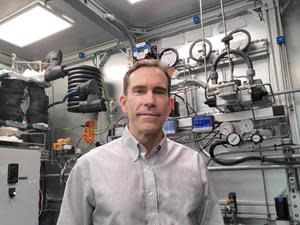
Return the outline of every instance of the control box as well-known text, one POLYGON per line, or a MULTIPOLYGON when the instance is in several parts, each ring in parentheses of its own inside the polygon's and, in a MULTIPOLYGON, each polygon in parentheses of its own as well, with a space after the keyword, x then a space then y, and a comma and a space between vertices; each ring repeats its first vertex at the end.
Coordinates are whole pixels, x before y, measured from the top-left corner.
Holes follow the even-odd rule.
POLYGON ((34 150, 22 148, 15 148, 3 146, 0 146, 0 193, 1 191, 0 200, 0 212, 1 224, 6 225, 29 224, 38 224, 39 212, 39 193, 40 171, 40 164, 41 152, 38 150, 34 150))

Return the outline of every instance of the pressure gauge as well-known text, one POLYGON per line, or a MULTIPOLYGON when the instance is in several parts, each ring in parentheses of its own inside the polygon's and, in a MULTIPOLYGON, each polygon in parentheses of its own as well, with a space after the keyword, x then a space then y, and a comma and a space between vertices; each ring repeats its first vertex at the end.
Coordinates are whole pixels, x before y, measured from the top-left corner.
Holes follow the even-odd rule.
POLYGON ((168 67, 171 68, 177 65, 179 61, 179 55, 176 49, 172 48, 166 48, 160 53, 159 58, 161 62, 163 65, 168 67))
POLYGON ((223 124, 222 122, 219 128, 221 133, 221 134, 227 136, 231 133, 233 133, 234 129, 233 125, 231 123, 227 122, 223 122, 223 124))
POLYGON ((227 138, 227 141, 230 145, 235 146, 239 145, 241 141, 241 137, 236 133, 230 133, 227 138))
POLYGON ((260 134, 256 133, 257 134, 253 134, 251 137, 251 139, 254 144, 258 144, 261 143, 263 138, 262 137, 260 134))
POLYGON ((254 122, 250 119, 244 119, 246 120, 241 120, 239 124, 241 132, 243 133, 247 133, 252 132, 250 131, 254 129, 254 122))
POLYGON ((197 62, 203 62, 205 57, 207 60, 210 56, 212 52, 212 44, 206 39, 205 38, 203 43, 203 39, 199 39, 192 43, 192 44, 189 49, 189 53, 190 57, 191 58, 197 62), (204 44, 204 48, 203 46, 204 44))
POLYGON ((234 30, 228 34, 228 37, 230 37, 233 39, 230 41, 229 48, 231 49, 235 49, 243 51, 246 51, 249 46, 251 42, 251 37, 248 31, 247 31, 243 29, 238 29, 234 30))
POLYGON ((144 42, 139 42, 141 43, 137 43, 135 47, 133 49, 133 56, 137 61, 140 60, 147 58, 151 53, 151 47, 148 43, 144 42))

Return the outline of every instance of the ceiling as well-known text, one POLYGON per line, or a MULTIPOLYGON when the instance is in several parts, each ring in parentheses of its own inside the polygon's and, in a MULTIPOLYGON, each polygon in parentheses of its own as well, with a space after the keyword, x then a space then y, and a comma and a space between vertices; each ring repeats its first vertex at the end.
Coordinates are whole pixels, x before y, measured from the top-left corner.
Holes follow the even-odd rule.
MULTIPOLYGON (((181 18, 186 18, 193 15, 199 14, 199 0, 144 0, 132 5, 126 0, 47 0, 46 4, 59 14, 63 14, 70 18, 74 21, 74 26, 66 30, 30 45, 23 48, 16 47, 6 42, 0 40, 0 52, 5 52, 9 54, 14 53, 18 56, 28 60, 42 60, 47 53, 54 49, 61 49, 64 54, 68 54, 117 39, 120 40, 126 40, 126 36, 116 26, 109 23, 103 18, 104 14, 109 13, 122 22, 122 24, 131 30, 135 28, 142 29, 153 29, 157 26, 161 26, 166 23, 170 23, 181 18)), ((35 0, 13 0, 15 1, 0 0, 0 20, 24 7, 35 0)), ((220 4, 220 0, 203 0, 203 8, 206 9, 220 4)), ((134 33, 136 38, 140 34, 134 33)), ((230 0, 223 0, 227 2, 230 0)))

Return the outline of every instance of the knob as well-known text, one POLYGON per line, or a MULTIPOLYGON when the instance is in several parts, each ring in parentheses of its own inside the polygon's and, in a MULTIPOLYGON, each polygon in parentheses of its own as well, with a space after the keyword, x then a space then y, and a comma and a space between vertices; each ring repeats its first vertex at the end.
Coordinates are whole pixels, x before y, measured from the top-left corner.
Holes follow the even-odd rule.
POLYGON ((9 188, 8 193, 10 198, 14 198, 16 195, 16 189, 14 188, 9 188))
POLYGON ((256 145, 262 142, 263 138, 260 134, 256 133, 257 134, 253 134, 251 137, 252 142, 256 145))

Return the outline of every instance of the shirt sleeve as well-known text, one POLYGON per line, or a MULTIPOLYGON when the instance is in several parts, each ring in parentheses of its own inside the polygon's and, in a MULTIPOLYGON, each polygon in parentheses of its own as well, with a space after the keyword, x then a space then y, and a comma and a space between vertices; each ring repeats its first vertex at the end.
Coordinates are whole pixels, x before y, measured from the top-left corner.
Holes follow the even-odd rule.
POLYGON ((92 215, 94 208, 93 199, 90 182, 87 169, 86 170, 79 160, 72 169, 68 178, 65 189, 62 203, 58 220, 56 225, 92 225, 92 215))
POLYGON ((199 221, 198 224, 201 225, 224 225, 224 222, 219 203, 215 193, 214 187, 208 174, 207 168, 204 161, 200 158, 200 168, 201 178, 203 186, 203 190, 204 192, 202 196, 203 196, 203 207, 200 208, 198 217, 199 221))

